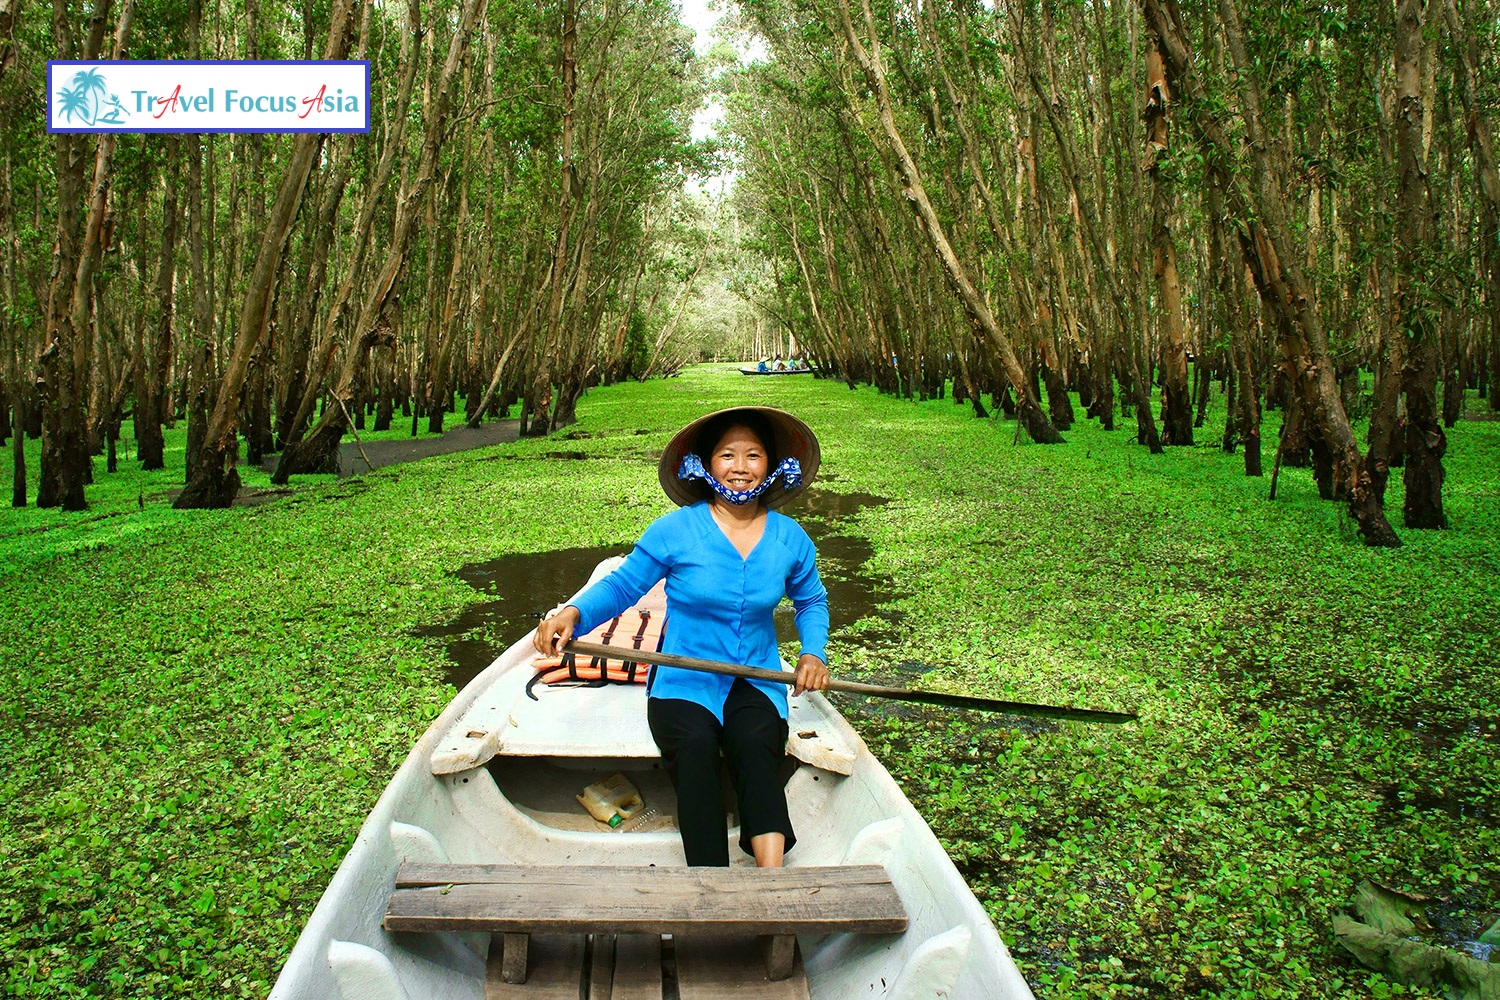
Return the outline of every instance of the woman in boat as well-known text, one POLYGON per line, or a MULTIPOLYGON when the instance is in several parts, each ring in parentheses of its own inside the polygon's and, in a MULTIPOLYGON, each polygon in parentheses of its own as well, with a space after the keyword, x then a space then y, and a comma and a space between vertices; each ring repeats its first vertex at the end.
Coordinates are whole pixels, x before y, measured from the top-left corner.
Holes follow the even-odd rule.
MULTIPOLYGON (((772 612, 784 597, 792 598, 801 646, 792 696, 827 687, 829 676, 824 662, 829 619, 826 592, 817 573, 814 544, 796 522, 774 510, 814 479, 819 461, 818 441, 804 422, 783 411, 764 407, 743 407, 711 413, 692 422, 671 440, 659 463, 659 481, 679 509, 653 521, 622 565, 540 624, 533 642, 541 653, 554 654, 576 634, 582 635, 628 608, 664 577, 669 611, 663 652, 774 669, 781 667, 772 612)), ((719 751, 727 757, 739 803, 740 847, 762 867, 778 867, 795 842, 780 772, 787 736, 787 686, 680 668, 654 667, 648 683, 648 722, 678 796, 678 822, 689 866, 726 866, 729 862, 726 819, 719 790, 719 751)))

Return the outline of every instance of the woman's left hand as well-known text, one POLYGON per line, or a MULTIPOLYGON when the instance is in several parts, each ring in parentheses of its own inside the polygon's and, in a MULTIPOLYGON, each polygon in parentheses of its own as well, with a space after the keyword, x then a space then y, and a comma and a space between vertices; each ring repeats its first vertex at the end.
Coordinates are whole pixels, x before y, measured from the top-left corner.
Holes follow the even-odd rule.
POLYGON ((791 696, 797 696, 809 690, 818 691, 826 689, 829 685, 830 675, 824 662, 815 655, 804 653, 799 658, 797 666, 795 686, 791 696))

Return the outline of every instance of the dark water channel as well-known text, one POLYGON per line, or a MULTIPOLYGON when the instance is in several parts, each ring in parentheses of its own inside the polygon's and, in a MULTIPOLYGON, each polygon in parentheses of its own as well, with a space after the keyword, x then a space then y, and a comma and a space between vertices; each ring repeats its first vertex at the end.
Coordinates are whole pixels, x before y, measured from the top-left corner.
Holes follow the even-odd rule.
MULTIPOLYGON (((415 636, 448 638, 446 678, 460 690, 497 657, 503 650, 536 627, 536 616, 578 590, 601 559, 630 552, 629 544, 506 555, 494 560, 465 564, 456 574, 486 597, 449 622, 414 629, 415 636)), ((780 510, 802 524, 817 546, 820 576, 828 590, 832 631, 838 631, 860 622, 859 643, 874 646, 893 639, 898 625, 898 613, 878 606, 901 596, 890 580, 869 573, 865 567, 874 550, 867 539, 848 532, 849 522, 858 511, 889 502, 886 498, 860 493, 839 494, 810 488, 780 510)), ((778 639, 788 641, 796 639, 793 609, 786 601, 775 614, 778 639)))

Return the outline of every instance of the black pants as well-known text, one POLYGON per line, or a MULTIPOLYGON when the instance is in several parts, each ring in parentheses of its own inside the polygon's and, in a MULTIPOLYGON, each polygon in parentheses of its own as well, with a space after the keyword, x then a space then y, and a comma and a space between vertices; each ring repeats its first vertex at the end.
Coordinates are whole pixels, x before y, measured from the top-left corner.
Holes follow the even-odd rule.
POLYGON ((784 834, 788 851, 795 842, 780 772, 787 736, 787 725, 765 694, 743 679, 736 679, 725 702, 723 726, 709 710, 689 700, 648 698, 648 723, 678 798, 678 820, 688 866, 728 866, 727 820, 722 800, 719 773, 720 748, 728 760, 739 805, 742 850, 752 854, 751 837, 778 832, 784 834))

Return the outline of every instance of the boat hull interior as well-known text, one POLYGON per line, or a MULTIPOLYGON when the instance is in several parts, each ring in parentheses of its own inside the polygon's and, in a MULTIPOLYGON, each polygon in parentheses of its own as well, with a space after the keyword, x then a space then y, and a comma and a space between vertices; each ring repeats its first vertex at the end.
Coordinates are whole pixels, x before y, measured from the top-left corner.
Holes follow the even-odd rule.
MULTIPOLYGON (((531 675, 529 639, 518 643, 467 687, 425 734, 373 810, 304 930, 271 996, 283 1000, 379 998, 383 1000, 479 1000, 487 996, 547 996, 532 976, 532 992, 486 993, 488 933, 389 933, 380 923, 401 862, 682 866, 684 861, 675 823, 675 798, 645 731, 644 691, 640 685, 545 689, 532 700, 523 689, 531 675), (433 774, 433 763, 481 709, 506 718, 492 758, 449 773, 433 774), (643 811, 614 828, 594 820, 573 797, 588 785, 617 773, 627 776, 641 793, 643 811), (586 725, 563 727, 568 716, 586 725)), ((790 726, 826 756, 830 769, 788 756, 784 774, 797 843, 787 856, 787 866, 884 865, 907 911, 910 929, 901 935, 836 934, 798 939, 799 965, 791 993, 750 991, 746 996, 807 996, 823 999, 944 997, 972 1000, 1018 1000, 1032 996, 993 926, 938 841, 890 776, 827 700, 815 692, 794 699, 790 726)), ((537 937, 532 959, 577 953, 578 996, 609 996, 587 988, 595 948, 626 948, 615 940, 553 942, 537 937)), ((659 950, 667 962, 663 996, 681 995, 673 961, 691 963, 701 943, 667 939, 659 950)), ((732 865, 754 865, 738 847, 732 796, 726 790, 732 865)), ((709 953, 727 956, 734 948, 715 945, 709 953)))

